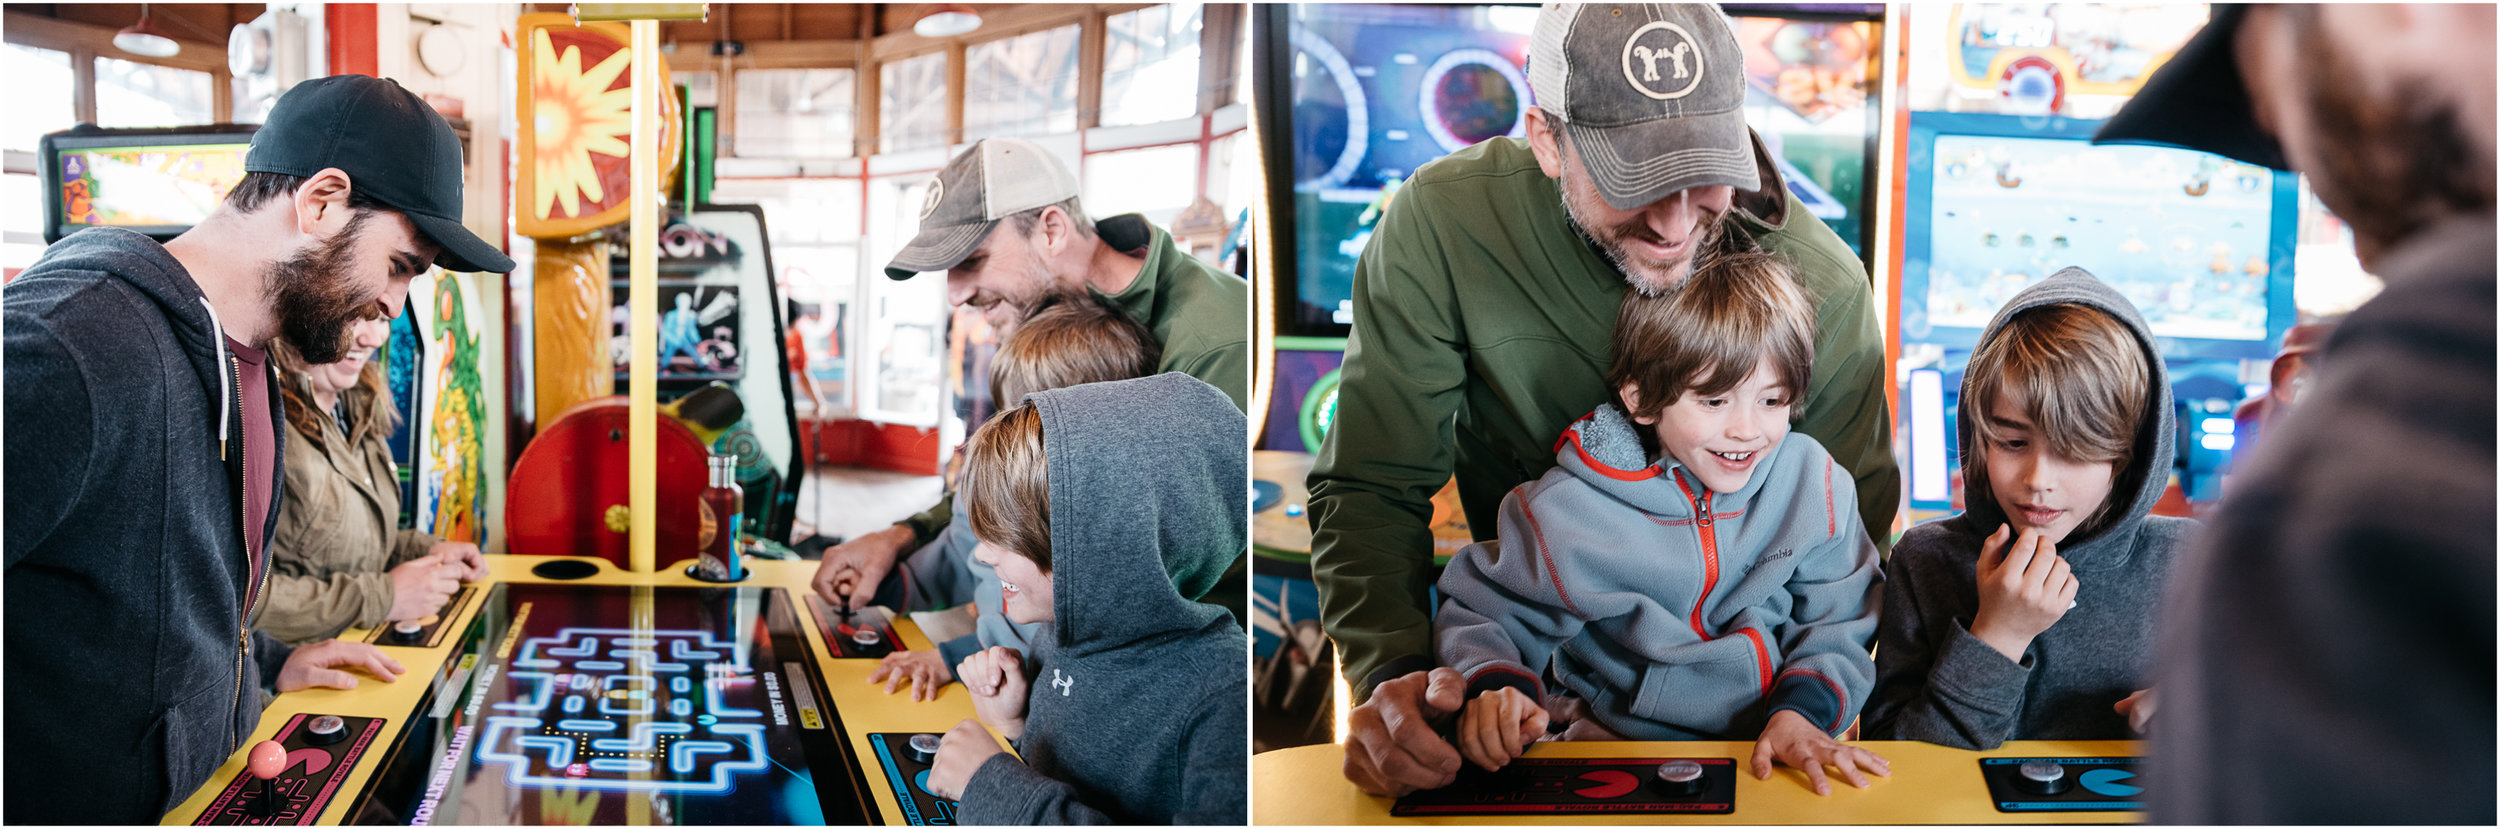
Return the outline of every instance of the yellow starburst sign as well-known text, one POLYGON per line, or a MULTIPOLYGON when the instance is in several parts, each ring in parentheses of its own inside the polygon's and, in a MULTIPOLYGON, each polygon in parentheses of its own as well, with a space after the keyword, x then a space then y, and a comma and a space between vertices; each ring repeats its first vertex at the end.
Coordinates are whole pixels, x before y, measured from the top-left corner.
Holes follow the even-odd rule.
MULTIPOLYGON (((569 15, 558 13, 522 14, 518 33, 525 45, 519 51, 519 167, 516 191, 516 232, 536 238, 570 238, 625 220, 628 205, 632 88, 628 71, 632 58, 628 27, 610 23, 575 24, 569 15)), ((676 95, 662 94, 663 191, 674 176, 681 139, 676 95)), ((661 77, 668 72, 663 58, 661 77)))

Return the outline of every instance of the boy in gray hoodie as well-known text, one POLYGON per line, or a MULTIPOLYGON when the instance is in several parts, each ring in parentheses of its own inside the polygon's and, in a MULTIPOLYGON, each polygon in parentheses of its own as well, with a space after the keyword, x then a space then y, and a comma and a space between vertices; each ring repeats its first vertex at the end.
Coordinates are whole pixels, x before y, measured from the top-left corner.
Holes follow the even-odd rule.
POLYGON ((2147 682, 2156 606, 2192 520, 2147 515, 2167 486, 2174 437, 2169 383, 2150 329, 2130 301, 2085 271, 2069 267, 2018 294, 1990 321, 1965 371, 1958 414, 1967 508, 1959 515, 1911 528, 1898 543, 1888 566, 1876 694, 1869 707, 1868 738, 1916 740, 1984 750, 2015 739, 2125 739, 2138 735, 2153 708, 2147 682))
POLYGON ((1828 795, 1827 764, 1863 788, 1863 771, 1889 774, 1881 757, 1837 742, 1871 687, 1879 557, 1857 516, 1853 480, 1811 436, 1789 433, 1789 421, 1813 364, 1813 311, 1782 261, 1765 254, 1729 253, 1713 258, 1673 294, 1625 297, 1619 311, 1608 380, 1620 399, 1575 422, 1556 444, 1559 466, 1503 499, 1498 538, 1461 550, 1437 584, 1446 597, 1433 630, 1439 658, 1469 683, 1455 742, 1465 758, 1488 769, 1500 768, 1557 725, 1562 739, 1757 740, 1751 768, 1766 779, 1775 761, 1802 769, 1816 793, 1828 795))
POLYGON ((1012 648, 994 647, 975 654, 957 668, 981 719, 1014 742, 1022 761, 999 750, 980 724, 965 719, 946 735, 926 781, 929 791, 961 801, 963 824, 1247 823, 1246 637, 1222 608, 1198 602, 1247 547, 1246 419, 1222 392, 1182 373, 1167 374, 1039 392, 985 424, 970 441, 962 491, 979 544, 974 557, 996 568, 1009 621, 1043 624, 1032 640, 1034 660, 1012 648), (1027 673, 1036 660, 1047 677, 1027 673))
MULTIPOLYGON (((1009 622, 1001 610, 1001 585, 992 567, 974 557, 977 541, 965 502, 955 499, 952 520, 933 541, 910 554, 887 578, 872 603, 912 611, 939 610, 973 602, 977 610, 974 632, 939 644, 935 650, 903 650, 886 656, 867 682, 884 682, 889 695, 910 681, 915 700, 935 699, 937 688, 954 679, 953 668, 984 648, 1003 646, 1025 651, 1039 625, 1009 622)), ((1090 295, 1062 294, 1045 297, 1000 348, 991 364, 990 385, 996 410, 1004 412, 1033 392, 1089 383, 1131 379, 1152 374, 1162 352, 1151 331, 1106 301, 1090 295)))

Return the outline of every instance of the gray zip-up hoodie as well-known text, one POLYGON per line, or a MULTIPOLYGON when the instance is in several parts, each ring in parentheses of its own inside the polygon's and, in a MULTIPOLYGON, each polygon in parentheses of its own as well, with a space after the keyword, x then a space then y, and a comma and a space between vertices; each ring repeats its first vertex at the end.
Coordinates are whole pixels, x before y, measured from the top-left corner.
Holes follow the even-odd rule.
MULTIPOLYGON (((2165 489, 2174 452, 2171 388, 2157 347, 2140 313, 2123 296, 2082 269, 2069 267, 2016 295, 1987 326, 1982 339, 1995 337, 2013 314, 2049 304, 2074 303, 2096 308, 2122 321, 2134 334, 2150 365, 2149 405, 2135 431, 2134 460, 2113 482, 2109 498, 2125 498, 2123 518, 2095 535, 2069 538, 2057 547, 2080 584, 2074 607, 2033 641, 2019 664, 1968 633, 1978 609, 1976 568, 1983 540, 2007 520, 1992 494, 1975 485, 1966 492, 1966 512, 1910 529, 1897 544, 1889 564, 1878 661, 1877 693, 1868 709, 1868 738, 1917 740, 1963 748, 1988 749, 2012 739, 2127 739, 2136 736, 2111 706, 2148 684, 2156 608, 2180 546, 2197 522, 2148 514, 2165 489)), ((1966 472, 1977 448, 1969 424, 1984 414, 1983 402, 1971 400, 1967 375, 1959 407, 1960 445, 1966 472)))
POLYGON ((1079 385, 1029 395, 1042 417, 1051 501, 1052 580, 1055 618, 1033 640, 1042 668, 1033 678, 1018 759, 1002 753, 982 765, 964 787, 961 818, 965 824, 1246 823, 1247 730, 1246 639, 1223 608, 1197 602, 1247 548, 1246 419, 1221 390, 1183 374, 1168 373, 1134 380, 1079 385))
MULTIPOLYGON (((131 231, 97 227, 60 240, 5 290, 5 557, 6 823, 151 823, 198 787, 256 725, 264 680, 273 680, 290 649, 249 628, 245 598, 257 579, 243 549, 242 446, 220 455, 220 427, 239 439, 237 361, 223 351, 222 334, 194 279, 160 244, 131 231)), ((262 538, 274 533, 283 480, 271 470, 269 490, 251 489, 272 504, 262 538)), ((267 408, 283 430, 283 408, 273 376, 267 408)))
POLYGON ((1737 492, 1711 493, 1671 455, 1650 463, 1633 422, 1611 403, 1574 422, 1557 444, 1558 466, 1502 499, 1498 539, 1472 545, 1453 557, 1438 585, 1446 598, 1434 622, 1440 661, 1468 678, 1470 695, 1508 685, 1543 701, 1547 676, 1586 701, 1592 716, 1608 730, 1635 740, 1755 740, 1772 713, 1791 708, 1828 733, 1839 734, 1858 712, 1874 679, 1868 649, 1877 617, 1879 555, 1856 517, 1854 479, 1812 437, 1791 431, 1737 492))

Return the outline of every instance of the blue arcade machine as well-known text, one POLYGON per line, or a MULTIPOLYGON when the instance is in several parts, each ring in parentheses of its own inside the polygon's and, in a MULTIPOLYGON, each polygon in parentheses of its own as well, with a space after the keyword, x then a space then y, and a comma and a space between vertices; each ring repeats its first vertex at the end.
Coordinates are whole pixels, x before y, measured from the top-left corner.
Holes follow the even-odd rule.
POLYGON ((2011 296, 2065 266, 2081 266, 2118 289, 2142 312, 2153 329, 2170 375, 2178 425, 2176 483, 2190 505, 2219 499, 2221 478, 2235 448, 2232 408, 2258 384, 2296 317, 2292 285, 2298 202, 2298 178, 2202 152, 2147 146, 2091 146, 2099 121, 2066 117, 1916 112, 1910 118, 1899 318, 1904 374, 1900 407, 1908 497, 1913 522, 1952 513, 1961 501, 1956 416, 1962 371, 1983 327, 2011 296))

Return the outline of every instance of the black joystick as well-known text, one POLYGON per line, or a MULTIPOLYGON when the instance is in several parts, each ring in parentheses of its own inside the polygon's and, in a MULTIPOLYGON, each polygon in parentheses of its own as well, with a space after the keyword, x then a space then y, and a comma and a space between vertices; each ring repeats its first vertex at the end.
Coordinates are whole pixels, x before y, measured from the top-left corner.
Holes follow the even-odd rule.
POLYGON ((933 763, 935 757, 941 746, 941 738, 939 734, 923 733, 913 735, 907 740, 913 761, 923 764, 933 763))
POLYGON ((304 741, 313 745, 328 745, 338 743, 346 737, 343 720, 338 716, 324 715, 312 718, 307 724, 304 741))
POLYGON ((2021 764, 2014 779, 2017 788, 2026 793, 2037 795, 2056 795, 2065 793, 2072 785, 2062 764, 2048 761, 2032 761, 2021 764))
POLYGON ((395 642, 405 644, 418 642, 423 638, 424 630, 424 625, 416 620, 405 620, 395 623, 392 627, 390 633, 391 639, 395 642))
POLYGON ((854 632, 851 637, 857 652, 864 656, 875 657, 880 657, 885 654, 886 646, 882 635, 874 629, 861 629, 854 632))
POLYGON ((1656 769, 1657 789, 1662 795, 1670 797, 1689 797, 1701 794, 1706 784, 1703 766, 1699 763, 1688 760, 1674 760, 1662 763, 1656 769))

